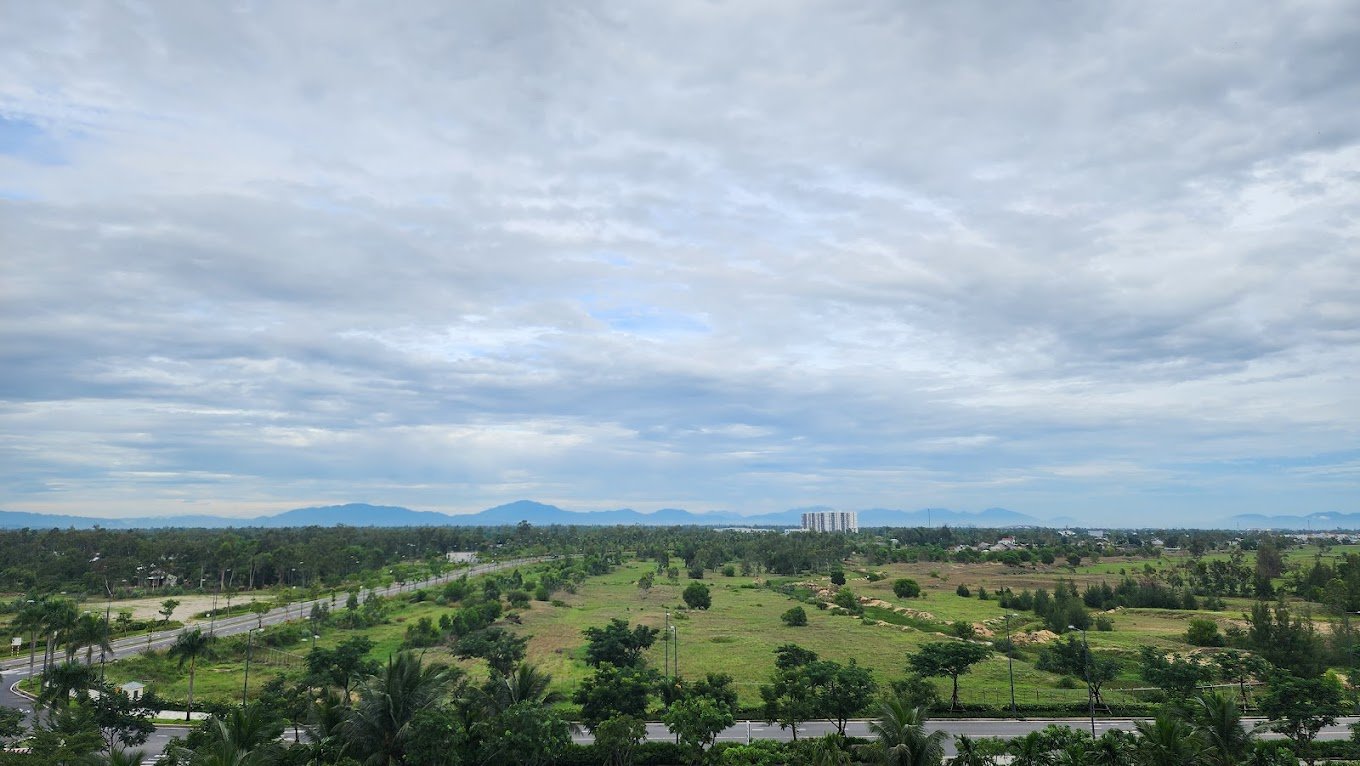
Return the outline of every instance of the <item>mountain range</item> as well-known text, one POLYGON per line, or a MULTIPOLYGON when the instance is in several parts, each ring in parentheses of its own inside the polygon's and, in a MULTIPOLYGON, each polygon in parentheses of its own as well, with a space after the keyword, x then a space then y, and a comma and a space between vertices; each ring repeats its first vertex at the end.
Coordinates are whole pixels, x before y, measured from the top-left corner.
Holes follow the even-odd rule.
MULTIPOLYGON (((698 513, 672 507, 646 513, 627 508, 601 511, 572 511, 528 500, 520 500, 474 513, 454 515, 399 507, 355 503, 333 506, 299 508, 277 514, 246 518, 194 515, 113 519, 7 511, 0 511, 0 528, 92 528, 96 526, 109 529, 187 527, 219 528, 230 527, 367 526, 488 526, 513 525, 525 520, 537 526, 560 525, 738 526, 799 527, 802 512, 833 510, 826 507, 799 508, 780 512, 748 515, 727 511, 698 513)), ((978 512, 964 512, 945 509, 897 510, 876 508, 857 511, 860 526, 971 526, 975 527, 1052 526, 1032 516, 996 507, 978 512)))
MULTIPOLYGON (((451 514, 361 503, 295 509, 276 514, 245 518, 193 515, 115 519, 6 511, 0 511, 0 529, 102 528, 113 529, 183 527, 215 528, 236 527, 367 526, 510 526, 525 521, 538 526, 563 525, 594 525, 798 527, 803 512, 834 510, 820 505, 771 513, 744 515, 729 511, 693 512, 672 507, 646 513, 627 508, 601 511, 572 511, 529 500, 521 500, 469 514, 451 514)), ((858 510, 860 527, 899 527, 942 526, 999 528, 1024 526, 1061 527, 1104 526, 1086 524, 1067 516, 1044 519, 1002 508, 991 508, 976 512, 931 508, 910 511, 880 508, 858 510)), ((1321 530, 1360 529, 1360 513, 1317 513, 1306 516, 1237 515, 1219 522, 1216 528, 1321 530)))

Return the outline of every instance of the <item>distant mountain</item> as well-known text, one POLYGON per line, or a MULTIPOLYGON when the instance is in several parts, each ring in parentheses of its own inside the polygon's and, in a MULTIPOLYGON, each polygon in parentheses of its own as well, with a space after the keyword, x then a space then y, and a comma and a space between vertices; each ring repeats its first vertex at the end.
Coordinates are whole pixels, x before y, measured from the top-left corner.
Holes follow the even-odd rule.
POLYGON ((1325 531, 1336 530, 1360 530, 1360 513, 1339 513, 1321 512, 1303 516, 1285 515, 1244 514, 1232 516, 1223 524, 1223 528, 1301 530, 1325 531))
MULTIPOLYGON (((216 528, 232 527, 365 526, 504 526, 526 521, 537 526, 566 525, 731 526, 799 527, 802 512, 833 510, 820 506, 746 516, 731 511, 693 512, 672 507, 648 513, 627 508, 601 511, 569 511, 555 506, 528 500, 520 500, 469 514, 450 514, 360 503, 295 509, 277 514, 244 519, 201 515, 115 519, 0 511, 0 528, 92 528, 97 526, 112 529, 183 527, 216 528)), ((972 527, 1055 526, 1025 514, 995 507, 974 513, 932 508, 910 511, 877 508, 858 511, 861 527, 961 526, 972 527)))
POLYGON ((307 526, 437 526, 450 524, 453 517, 443 513, 413 510, 395 506, 377 506, 360 503, 352 503, 347 505, 299 508, 271 516, 263 516, 236 522, 238 526, 290 527, 307 526))

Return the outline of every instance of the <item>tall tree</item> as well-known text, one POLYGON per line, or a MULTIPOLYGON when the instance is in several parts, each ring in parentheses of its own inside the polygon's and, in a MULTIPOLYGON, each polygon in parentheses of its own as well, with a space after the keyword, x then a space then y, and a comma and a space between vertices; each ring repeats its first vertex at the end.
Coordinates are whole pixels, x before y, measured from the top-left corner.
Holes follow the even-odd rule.
POLYGON ((916 653, 909 656, 909 666, 915 672, 923 676, 949 676, 952 681, 951 711, 958 708, 959 677, 969 672, 973 666, 990 656, 992 650, 986 645, 960 641, 958 642, 939 642, 922 645, 916 653))
POLYGON ((177 659, 179 668, 183 668, 187 662, 189 669, 189 676, 187 706, 185 717, 186 721, 190 720, 193 707, 193 700, 196 675, 196 664, 199 659, 208 655, 215 640, 213 636, 203 633, 201 629, 181 632, 167 652, 169 657, 177 659))

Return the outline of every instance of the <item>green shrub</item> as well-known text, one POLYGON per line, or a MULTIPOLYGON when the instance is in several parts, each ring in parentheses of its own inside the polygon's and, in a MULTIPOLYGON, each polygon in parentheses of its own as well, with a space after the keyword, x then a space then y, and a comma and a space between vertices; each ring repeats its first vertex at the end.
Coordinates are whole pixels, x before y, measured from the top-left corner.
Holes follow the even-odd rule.
POLYGON ((808 622, 806 611, 800 606, 795 606, 781 615, 781 620, 787 625, 792 627, 801 626, 806 626, 808 622))
POLYGON ((956 595, 967 598, 971 596, 971 592, 967 585, 963 584, 959 584, 956 589, 956 595))
POLYGON ((903 578, 894 581, 892 588, 895 595, 899 598, 906 599, 919 597, 921 594, 921 589, 918 583, 912 579, 903 578))

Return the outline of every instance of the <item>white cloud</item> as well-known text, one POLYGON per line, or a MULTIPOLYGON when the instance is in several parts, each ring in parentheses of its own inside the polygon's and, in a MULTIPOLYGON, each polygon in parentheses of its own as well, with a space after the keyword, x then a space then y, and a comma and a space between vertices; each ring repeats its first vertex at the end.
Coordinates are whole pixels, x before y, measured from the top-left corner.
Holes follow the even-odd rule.
POLYGON ((1360 352, 1359 186, 1360 16, 1347 3, 1086 7, 860 4, 813 3, 643 8, 630 4, 447 6, 419 3, 349 10, 313 6, 25 5, 0 32, 0 356, 1 508, 114 512, 180 509, 187 498, 230 511, 354 498, 464 511, 521 495, 593 508, 608 503, 769 510, 799 504, 1013 506, 1042 516, 1092 507, 1205 518, 1288 498, 1294 511, 1353 505, 1358 486, 1345 472, 1321 488, 1289 465, 1354 461, 1360 352), (44 135, 42 155, 7 135, 44 135))

